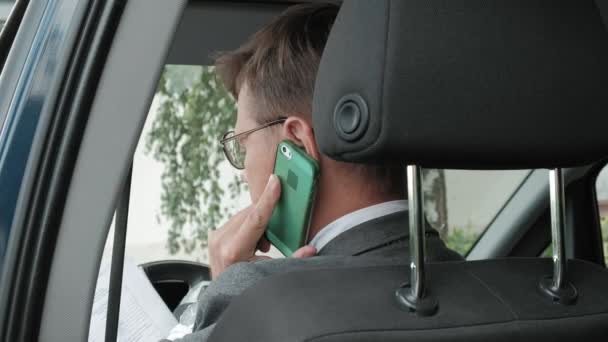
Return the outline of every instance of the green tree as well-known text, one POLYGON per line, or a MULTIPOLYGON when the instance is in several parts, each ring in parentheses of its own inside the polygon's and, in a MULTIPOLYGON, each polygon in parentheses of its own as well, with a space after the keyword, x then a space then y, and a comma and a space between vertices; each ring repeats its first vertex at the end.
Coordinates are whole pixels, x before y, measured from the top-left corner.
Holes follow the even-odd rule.
POLYGON ((161 214, 170 224, 167 246, 170 253, 174 254, 182 249, 188 253, 207 245, 207 232, 220 224, 228 215, 233 206, 231 201, 222 201, 227 197, 233 199, 240 195, 245 186, 236 175, 229 179, 221 179, 226 175, 220 173, 220 165, 226 162, 219 141, 222 134, 233 128, 235 121, 235 103, 229 93, 216 82, 213 67, 185 66, 168 66, 164 69, 155 98, 158 102, 157 112, 146 140, 146 150, 165 166, 162 176, 161 214))
POLYGON ((464 256, 466 256, 479 237, 479 233, 478 233, 470 227, 452 227, 446 232, 446 236, 443 238, 447 246, 451 249, 455 251, 464 256))

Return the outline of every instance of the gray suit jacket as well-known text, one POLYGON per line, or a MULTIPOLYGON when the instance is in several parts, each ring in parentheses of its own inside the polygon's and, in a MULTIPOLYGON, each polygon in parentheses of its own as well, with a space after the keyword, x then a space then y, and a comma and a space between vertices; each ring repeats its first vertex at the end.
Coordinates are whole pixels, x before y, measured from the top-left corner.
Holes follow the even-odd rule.
MULTIPOLYGON (((396 212, 361 224, 339 235, 319 251, 317 256, 311 258, 301 259, 287 258, 235 264, 228 268, 200 295, 198 303, 198 311, 193 333, 176 341, 185 342, 199 342, 207 340, 215 324, 232 299, 240 294, 246 289, 261 279, 279 273, 325 268, 368 266, 409 263, 409 240, 408 217, 407 212, 396 212)), ((427 261, 437 261, 462 260, 461 256, 455 252, 448 249, 440 239, 436 231, 429 228, 426 232, 426 241, 427 261)))

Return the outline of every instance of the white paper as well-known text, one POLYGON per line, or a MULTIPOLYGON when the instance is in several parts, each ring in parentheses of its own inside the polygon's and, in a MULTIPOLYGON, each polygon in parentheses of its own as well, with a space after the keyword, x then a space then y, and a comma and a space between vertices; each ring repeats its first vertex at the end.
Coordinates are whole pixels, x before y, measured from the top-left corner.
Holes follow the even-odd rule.
MULTIPOLYGON (((142 269, 137 266, 134 261, 125 256, 118 330, 118 342, 124 342, 157 341, 166 337, 172 329, 178 322, 156 291, 142 269)), ((111 253, 104 253, 97 283, 91 317, 89 336, 88 342, 104 342, 105 334, 109 284, 111 264, 111 253)))

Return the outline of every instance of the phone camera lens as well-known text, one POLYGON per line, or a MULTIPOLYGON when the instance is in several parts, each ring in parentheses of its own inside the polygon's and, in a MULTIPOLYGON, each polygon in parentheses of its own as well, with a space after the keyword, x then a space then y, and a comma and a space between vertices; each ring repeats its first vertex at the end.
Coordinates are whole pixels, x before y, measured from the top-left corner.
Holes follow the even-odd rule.
POLYGON ((281 153, 288 159, 290 159, 292 158, 292 154, 290 150, 287 146, 283 145, 280 148, 281 153))

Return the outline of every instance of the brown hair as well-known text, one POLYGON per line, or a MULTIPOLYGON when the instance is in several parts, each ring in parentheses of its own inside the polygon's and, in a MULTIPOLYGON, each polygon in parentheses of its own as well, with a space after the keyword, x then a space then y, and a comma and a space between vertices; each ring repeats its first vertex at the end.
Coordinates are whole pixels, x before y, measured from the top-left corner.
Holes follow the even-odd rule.
MULTIPOLYGON (((330 3, 293 5, 259 31, 252 35, 246 43, 234 51, 222 53, 216 59, 216 74, 233 96, 237 98, 242 86, 247 83, 260 109, 256 119, 261 124, 283 116, 302 114, 309 116, 311 120, 313 91, 315 80, 322 53, 332 26, 340 7, 330 3)), ((371 184, 381 193, 405 196, 405 171, 402 165, 370 165, 352 164, 352 171, 368 179, 376 179, 381 184, 371 184)))
POLYGON ((236 98, 243 84, 247 84, 263 110, 257 118, 260 123, 274 119, 281 116, 299 113, 311 113, 314 84, 319 62, 332 25, 339 9, 337 5, 327 4, 309 4, 292 6, 255 34, 243 45, 234 51, 221 54, 216 60, 216 73, 225 86, 236 98))

